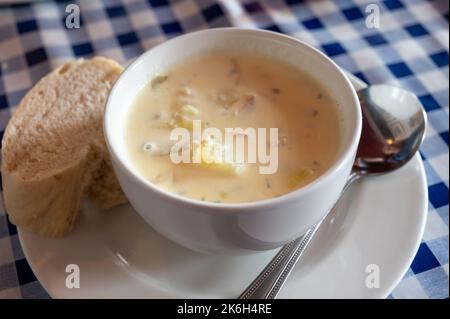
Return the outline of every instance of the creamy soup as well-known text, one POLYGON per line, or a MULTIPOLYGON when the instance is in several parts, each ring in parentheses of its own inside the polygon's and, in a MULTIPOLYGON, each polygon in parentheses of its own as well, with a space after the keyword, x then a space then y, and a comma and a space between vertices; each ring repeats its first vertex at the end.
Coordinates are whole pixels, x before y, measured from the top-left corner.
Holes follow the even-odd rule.
MULTIPOLYGON (((309 75, 287 64, 263 56, 239 54, 208 54, 191 59, 176 66, 165 73, 154 77, 137 95, 129 111, 126 132, 126 145, 132 162, 139 173, 153 183, 169 191, 194 199, 212 202, 250 202, 279 196, 306 185, 324 173, 335 161, 339 146, 340 126, 336 103, 319 83, 309 75), (276 150, 278 163, 276 171, 270 174, 261 174, 261 163, 236 163, 234 156, 228 161, 207 162, 201 154, 199 163, 174 163, 169 154, 176 142, 169 138, 173 128, 183 128, 193 132, 193 120, 201 120, 201 128, 215 127, 224 132, 226 128, 267 128, 266 141, 267 152, 276 150), (269 128, 278 128, 277 140, 270 139, 269 128)), ((226 144, 202 139, 200 145, 220 150, 217 154, 224 154, 230 150, 226 144)), ((196 151, 194 143, 187 147, 192 155, 196 151)))

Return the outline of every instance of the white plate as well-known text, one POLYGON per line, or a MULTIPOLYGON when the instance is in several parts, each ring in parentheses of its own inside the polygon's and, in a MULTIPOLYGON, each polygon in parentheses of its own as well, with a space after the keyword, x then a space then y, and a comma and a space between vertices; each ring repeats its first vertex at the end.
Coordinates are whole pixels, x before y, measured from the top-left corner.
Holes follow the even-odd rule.
MULTIPOLYGON (((87 202, 82 208, 81 217, 73 233, 62 239, 52 239, 40 237, 19 229, 19 236, 23 249, 33 271, 50 296, 57 298, 236 298, 274 255, 277 251, 270 251, 249 256, 230 257, 201 255, 181 247, 165 239, 148 226, 129 205, 124 205, 109 212, 100 212, 87 202), (80 270, 80 288, 67 288, 65 284, 68 274, 65 267, 70 264, 77 264, 80 270)), ((367 178, 351 188, 340 202, 339 213, 326 220, 280 294, 280 298, 384 298, 392 291, 408 269, 420 243, 426 221, 427 203, 427 185, 421 157, 416 156, 409 164, 396 172, 385 176, 367 178), (379 268, 379 287, 367 288, 366 279, 372 269, 369 264, 379 268)), ((354 80, 354 84, 357 88, 363 85, 354 80)))

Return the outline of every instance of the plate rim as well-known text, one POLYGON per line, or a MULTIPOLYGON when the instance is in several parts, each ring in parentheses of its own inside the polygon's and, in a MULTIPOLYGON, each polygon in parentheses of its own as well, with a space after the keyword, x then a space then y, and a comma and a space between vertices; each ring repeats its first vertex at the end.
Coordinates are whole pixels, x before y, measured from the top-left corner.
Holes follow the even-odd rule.
POLYGON ((394 290, 405 276, 413 261, 417 253, 423 238, 427 221, 428 214, 428 187, 426 175, 423 161, 418 153, 412 160, 417 161, 419 166, 419 173, 421 181, 422 191, 421 193, 424 194, 423 202, 421 207, 422 215, 421 213, 420 230, 416 235, 415 240, 413 247, 415 247, 409 251, 409 255, 407 258, 408 262, 405 265, 403 271, 400 271, 395 280, 392 281, 390 286, 386 290, 381 298, 386 299, 394 290))

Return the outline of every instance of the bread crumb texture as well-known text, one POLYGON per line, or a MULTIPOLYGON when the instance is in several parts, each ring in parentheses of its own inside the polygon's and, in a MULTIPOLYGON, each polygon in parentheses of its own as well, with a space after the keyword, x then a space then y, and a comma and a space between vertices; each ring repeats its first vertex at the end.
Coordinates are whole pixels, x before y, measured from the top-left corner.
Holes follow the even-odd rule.
POLYGON ((40 80, 25 96, 9 121, 2 140, 2 161, 1 166, 3 190, 5 206, 11 222, 24 229, 43 235, 54 237, 62 236, 71 231, 79 213, 81 199, 87 194, 100 208, 109 208, 127 202, 114 175, 103 135, 103 112, 108 95, 114 83, 123 69, 115 61, 100 57, 87 60, 81 59, 61 66, 40 80))

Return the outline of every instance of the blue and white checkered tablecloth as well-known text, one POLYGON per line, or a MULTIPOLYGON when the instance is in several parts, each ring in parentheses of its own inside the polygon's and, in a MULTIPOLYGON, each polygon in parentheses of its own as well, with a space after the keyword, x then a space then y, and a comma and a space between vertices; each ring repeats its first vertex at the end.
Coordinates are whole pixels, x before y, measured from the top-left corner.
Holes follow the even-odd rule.
MULTIPOLYGON (((81 0, 77 1, 39 1, 32 4, 0 5, 0 138, 14 108, 29 88, 48 72, 63 62, 77 57, 99 55, 110 57, 124 63, 168 38, 199 29, 228 26, 257 27, 293 35, 310 43, 321 49, 342 67, 369 83, 388 83, 397 84, 416 93, 428 112, 429 124, 425 141, 421 150, 428 178, 429 202, 428 220, 422 244, 406 276, 391 294, 392 298, 448 298, 449 248, 449 56, 448 20, 449 4, 447 0, 432 1, 406 0, 366 1, 362 0, 314 1, 286 0, 282 1, 190 0, 81 0), (78 4, 81 14, 81 29, 69 29, 65 27, 66 7, 72 3, 78 4), (369 4, 375 4, 380 11, 379 28, 368 28, 365 23, 370 12, 369 4)), ((3 209, 0 209, 0 298, 44 298, 48 296, 33 274, 22 252, 15 227, 9 223, 3 209)))

